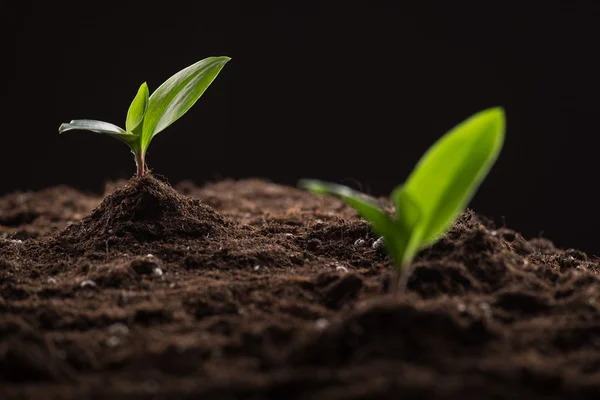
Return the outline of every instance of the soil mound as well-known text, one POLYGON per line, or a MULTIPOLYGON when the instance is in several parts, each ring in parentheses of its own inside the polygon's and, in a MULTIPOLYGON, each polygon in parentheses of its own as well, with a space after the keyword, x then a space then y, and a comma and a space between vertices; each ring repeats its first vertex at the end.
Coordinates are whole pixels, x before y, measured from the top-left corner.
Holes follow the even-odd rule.
MULTIPOLYGON (((199 199, 180 194, 168 184, 151 175, 147 175, 109 189, 109 193, 99 205, 88 214, 79 214, 80 221, 71 221, 59 218, 59 223, 67 227, 53 235, 42 236, 39 240, 0 240, 0 261, 26 269, 30 274, 47 273, 55 274, 76 268, 88 278, 95 277, 100 282, 120 283, 130 281, 131 270, 136 271, 135 265, 130 267, 131 259, 137 257, 155 257, 167 267, 172 267, 182 270, 241 269, 266 267, 282 267, 303 263, 303 254, 293 240, 282 233, 276 239, 263 227, 250 226, 223 216, 199 199)), ((37 201, 23 205, 23 214, 35 213, 37 201)), ((0 218, 8 219, 11 214, 0 212, 0 218)), ((77 204, 77 209, 85 209, 86 204, 77 204)), ((46 192, 39 192, 39 198, 46 198, 46 192)))
POLYGON ((99 206, 83 219, 60 232, 55 239, 55 243, 71 255, 86 254, 91 250, 104 251, 108 248, 114 251, 130 251, 136 247, 157 241, 164 243, 177 242, 183 239, 194 239, 198 240, 218 237, 224 234, 226 228, 233 228, 233 224, 222 217, 209 207, 202 204, 200 200, 180 195, 169 185, 150 175, 139 178, 135 178, 125 185, 117 189, 106 197, 99 206))

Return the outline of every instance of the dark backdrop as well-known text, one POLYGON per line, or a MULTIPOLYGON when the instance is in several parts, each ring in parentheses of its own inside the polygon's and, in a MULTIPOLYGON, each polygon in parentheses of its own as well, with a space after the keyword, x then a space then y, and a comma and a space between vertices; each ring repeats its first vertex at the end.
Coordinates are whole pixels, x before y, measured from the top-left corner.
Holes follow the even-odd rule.
POLYGON ((100 119, 123 126, 127 108, 139 85, 146 80, 151 90, 181 68, 209 55, 231 55, 232 60, 192 110, 154 140, 147 158, 151 167, 174 183, 187 178, 199 183, 224 177, 264 177, 283 184, 294 184, 300 177, 314 177, 346 183, 381 196, 403 181, 422 152, 446 130, 476 111, 495 105, 505 106, 508 122, 506 143, 499 160, 472 203, 472 208, 530 236, 544 235, 564 247, 577 247, 592 253, 600 253, 596 232, 600 217, 597 205, 598 140, 600 7, 594 1, 490 2, 418 1, 309 2, 288 0, 271 2, 241 1, 149 2, 137 3, 78 2, 68 6, 59 2, 9 2, 3 57, 3 125, 0 160, 2 193, 66 183, 82 189, 100 191, 107 180, 132 176, 135 163, 126 147, 113 139, 79 131, 58 136, 59 123, 78 118, 100 119))

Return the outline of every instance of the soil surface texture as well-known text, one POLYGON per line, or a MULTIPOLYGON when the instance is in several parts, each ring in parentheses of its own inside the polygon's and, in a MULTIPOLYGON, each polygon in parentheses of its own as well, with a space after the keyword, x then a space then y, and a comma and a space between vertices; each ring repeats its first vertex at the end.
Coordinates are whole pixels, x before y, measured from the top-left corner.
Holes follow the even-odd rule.
POLYGON ((390 262, 368 225, 340 201, 260 180, 222 181, 199 187, 186 181, 172 187, 161 178, 151 176, 109 185, 104 196, 89 195, 64 186, 0 197, 0 399, 313 399, 600 399, 600 260, 573 249, 561 250, 545 238, 526 238, 505 227, 498 227, 469 210, 438 243, 418 255, 404 295, 387 293, 392 273, 390 262))

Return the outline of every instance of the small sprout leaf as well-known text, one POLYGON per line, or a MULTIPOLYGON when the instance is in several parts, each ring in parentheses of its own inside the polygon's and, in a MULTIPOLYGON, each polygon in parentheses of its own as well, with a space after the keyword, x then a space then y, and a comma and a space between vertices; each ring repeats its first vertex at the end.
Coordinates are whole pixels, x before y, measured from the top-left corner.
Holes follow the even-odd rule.
POLYGON ((89 131, 97 133, 106 134, 124 142, 130 145, 138 139, 138 135, 131 134, 119 127, 110 123, 100 121, 83 119, 85 120, 73 120, 69 123, 64 123, 59 126, 59 134, 72 130, 78 130, 89 131))
POLYGON ((202 60, 182 70, 171 77, 160 86, 150 97, 144 121, 141 146, 144 153, 154 136, 166 128, 182 116, 191 108, 217 76, 223 67, 231 58, 224 57, 210 57, 202 60))
POLYGON ((146 112, 148 106, 149 96, 149 89, 145 81, 140 87, 128 110, 126 121, 126 130, 131 133, 135 130, 142 121, 146 112))
POLYGON ((391 287, 405 287, 407 276, 407 270, 418 251, 431 245, 447 230, 457 217, 466 207, 497 158, 503 145, 505 128, 504 113, 501 108, 492 108, 477 113, 454 128, 437 141, 422 157, 404 185, 396 187, 390 196, 395 209, 395 215, 391 218, 375 203, 362 194, 344 186, 312 180, 301 180, 298 186, 317 194, 330 194, 341 198, 370 223, 377 234, 383 237, 386 249, 399 270, 403 270, 404 274, 401 280, 396 280, 391 287))
POLYGON ((404 190, 411 194, 422 209, 423 215, 421 239, 421 247, 426 247, 437 240, 449 227, 457 216, 464 210, 497 158, 503 144, 505 127, 503 110, 499 108, 490 108, 477 113, 452 129, 433 145, 423 156, 404 185, 404 190))
POLYGON ((141 85, 128 110, 124 130, 112 124, 100 121, 90 120, 77 120, 62 124, 59 128, 59 133, 71 130, 85 130, 109 135, 127 144, 133 152, 137 168, 136 176, 141 177, 148 171, 145 158, 148 147, 153 137, 177 120, 190 109, 213 81, 230 58, 224 56, 206 58, 180 71, 168 79, 150 96, 146 81, 141 85))

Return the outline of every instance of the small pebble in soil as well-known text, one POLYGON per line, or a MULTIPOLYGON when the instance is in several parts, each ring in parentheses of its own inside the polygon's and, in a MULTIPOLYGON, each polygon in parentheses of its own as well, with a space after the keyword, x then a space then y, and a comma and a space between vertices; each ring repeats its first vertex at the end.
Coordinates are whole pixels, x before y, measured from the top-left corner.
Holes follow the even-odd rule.
POLYGON ((13 239, 12 238, 11 243, 20 244, 24 243, 23 242, 22 240, 18 239, 13 239))
POLYGON ((578 250, 573 249, 569 249, 565 251, 565 255, 569 254, 569 259, 576 259, 582 261, 587 261, 588 259, 587 255, 585 253, 578 250))
POLYGON ((121 344, 121 340, 116 336, 110 336, 106 341, 106 345, 111 348, 119 346, 121 344))
POLYGON ((336 266, 336 272, 347 273, 348 271, 348 269, 346 267, 340 265, 336 266))
POLYGON ((149 275, 162 276, 163 272, 161 268, 161 260, 151 254, 149 254, 143 257, 139 257, 131 261, 130 264, 131 268, 137 273, 141 275, 149 275))
POLYGON ((466 311, 466 305, 462 303, 459 303, 457 306, 458 311, 461 313, 467 312, 466 311))
POLYGON ((377 250, 384 247, 384 239, 383 237, 379 237, 372 245, 372 248, 377 250))
POLYGON ((354 246, 357 247, 361 247, 365 245, 366 243, 367 242, 363 239, 358 239, 354 242, 354 246))
POLYGON ((320 318, 315 321, 315 327, 320 330, 322 330, 326 328, 330 325, 330 323, 327 319, 323 318, 320 318))
POLYGON ((92 280, 85 280, 80 283, 80 287, 84 288, 89 287, 89 288, 93 288, 97 286, 95 282, 92 280))
POLYGON ((254 266, 253 270, 255 271, 259 271, 260 267, 261 266, 257 265, 255 266, 254 266))
POLYGON ((112 334, 113 335, 125 335, 129 334, 129 329, 125 324, 118 322, 113 324, 108 327, 108 332, 112 334))
POLYGON ((51 284, 57 284, 57 280, 54 278, 48 278, 47 282, 51 284))
POLYGON ((489 316, 491 313, 491 305, 486 302, 482 302, 479 304, 479 308, 483 311, 486 316, 489 316))

